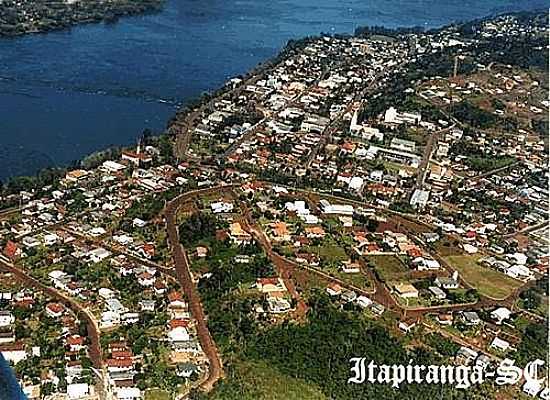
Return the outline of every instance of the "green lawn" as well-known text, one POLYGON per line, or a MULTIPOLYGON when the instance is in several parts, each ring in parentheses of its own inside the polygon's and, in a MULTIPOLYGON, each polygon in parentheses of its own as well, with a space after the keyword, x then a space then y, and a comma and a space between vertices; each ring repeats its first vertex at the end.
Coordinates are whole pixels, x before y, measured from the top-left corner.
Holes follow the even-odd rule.
POLYGON ((370 288, 369 281, 367 277, 363 272, 355 273, 346 273, 342 272, 336 267, 330 267, 322 270, 328 273, 341 280, 347 283, 355 286, 361 289, 367 290, 370 288))
POLYGON ((150 389, 145 392, 144 400, 171 400, 171 398, 170 393, 160 389, 150 389))
POLYGON ((381 255, 377 256, 370 256, 366 258, 370 263, 374 264, 375 268, 380 275, 386 282, 393 281, 401 281, 409 273, 409 269, 397 256, 391 255, 381 255))
POLYGON ((479 256, 456 255, 443 258, 446 262, 456 269, 465 281, 478 290, 481 294, 498 299, 502 299, 508 296, 514 290, 521 286, 521 282, 513 279, 500 272, 485 267, 477 263, 479 256))
POLYGON ((346 253, 345 249, 335 244, 326 244, 328 245, 314 246, 309 246, 306 251, 314 254, 318 254, 321 260, 327 263, 333 264, 348 260, 349 258, 346 253))
POLYGON ((209 400, 325 400, 328 398, 315 385, 308 383, 301 379, 293 378, 282 374, 270 367, 267 363, 259 362, 235 362, 228 372, 228 376, 217 386, 215 390, 205 397, 209 400))

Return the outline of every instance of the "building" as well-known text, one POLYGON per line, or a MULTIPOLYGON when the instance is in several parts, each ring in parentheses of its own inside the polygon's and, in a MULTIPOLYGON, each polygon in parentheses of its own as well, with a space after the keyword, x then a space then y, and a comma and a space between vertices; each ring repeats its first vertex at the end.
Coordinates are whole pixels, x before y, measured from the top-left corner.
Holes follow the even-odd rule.
POLYGON ((508 309, 504 307, 500 307, 491 312, 490 316, 495 322, 498 325, 502 324, 503 322, 511 317, 512 312, 508 309))
POLYGON ((390 143, 390 148, 411 153, 414 153, 416 149, 416 145, 415 142, 398 138, 393 138, 390 143))
POLYGON ((415 190, 412 195, 410 201, 410 205, 414 208, 422 209, 425 208, 428 202, 429 198, 430 192, 425 190, 419 189, 415 189, 415 190))
POLYGON ((407 283, 401 283, 394 285, 394 290, 400 298, 417 298, 419 297, 419 293, 417 289, 411 284, 407 283))

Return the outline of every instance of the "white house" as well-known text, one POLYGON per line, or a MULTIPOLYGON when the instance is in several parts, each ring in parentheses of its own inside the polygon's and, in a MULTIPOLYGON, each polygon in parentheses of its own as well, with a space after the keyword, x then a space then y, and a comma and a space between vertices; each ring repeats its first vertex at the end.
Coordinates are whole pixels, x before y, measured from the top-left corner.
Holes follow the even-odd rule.
POLYGON ((169 339, 171 343, 186 341, 190 341, 190 336, 186 328, 180 326, 173 329, 169 331, 168 336, 169 339))
POLYGON ((140 389, 135 387, 121 387, 116 389, 116 395, 118 400, 134 400, 141 399, 142 397, 140 389))
POLYGON ((84 383, 80 383, 76 384, 71 384, 67 385, 67 394, 70 400, 75 400, 80 399, 89 395, 90 393, 90 389, 88 384, 84 383))
POLYGON ((90 261, 94 263, 98 263, 104 260, 110 256, 111 254, 109 251, 103 248, 97 248, 93 250, 92 250, 87 253, 88 256, 90 261))
POLYGON ((7 311, 0 311, 0 327, 6 327, 14 323, 15 322, 15 318, 13 314, 11 312, 7 311))
POLYGON ((356 303, 359 307, 363 308, 367 308, 373 303, 372 300, 365 296, 361 295, 356 298, 356 303))
POLYGON ((500 307, 493 311, 492 311, 490 315, 493 320, 495 320, 495 323, 499 325, 505 320, 509 319, 512 313, 510 310, 504 307, 500 307))
POLYGON ((5 344, 0 347, 0 352, 5 359, 9 362, 13 363, 15 365, 21 361, 27 359, 27 354, 24 347, 23 343, 14 343, 12 344, 5 344))
POLYGON ((497 337, 495 337, 492 342, 491 341, 490 347, 500 351, 504 352, 508 350, 510 346, 510 343, 504 340, 497 337))

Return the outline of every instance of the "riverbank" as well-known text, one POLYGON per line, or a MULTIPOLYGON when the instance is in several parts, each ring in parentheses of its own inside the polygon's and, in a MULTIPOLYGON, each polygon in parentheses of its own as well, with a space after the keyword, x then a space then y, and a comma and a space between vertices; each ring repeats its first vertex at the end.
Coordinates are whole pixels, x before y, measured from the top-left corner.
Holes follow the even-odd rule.
POLYGON ((31 175, 47 166, 66 166, 92 152, 117 145, 134 146, 140 133, 146 128, 161 133, 174 115, 176 106, 189 103, 206 92, 213 93, 230 78, 241 75, 276 55, 290 39, 327 32, 352 34, 357 27, 366 25, 391 27, 420 25, 428 29, 438 27, 454 21, 491 14, 511 2, 507 0, 493 0, 465 9, 448 0, 433 3, 433 7, 426 7, 425 0, 410 0, 404 8, 399 2, 350 0, 345 8, 332 1, 320 3, 309 0, 274 1, 268 4, 259 1, 195 2, 165 0, 162 12, 122 19, 116 24, 94 23, 41 35, 27 35, 13 39, 0 40, 0 108, 3 112, 0 134, 0 180, 5 181, 13 176, 31 175))
POLYGON ((0 37, 18 36, 33 33, 43 33, 67 28, 78 24, 98 22, 114 23, 121 17, 149 12, 157 12, 162 10, 164 0, 117 0, 109 2, 91 0, 83 2, 70 1, 52 4, 48 3, 22 2, 11 1, 3 2, 0 12, 0 37))

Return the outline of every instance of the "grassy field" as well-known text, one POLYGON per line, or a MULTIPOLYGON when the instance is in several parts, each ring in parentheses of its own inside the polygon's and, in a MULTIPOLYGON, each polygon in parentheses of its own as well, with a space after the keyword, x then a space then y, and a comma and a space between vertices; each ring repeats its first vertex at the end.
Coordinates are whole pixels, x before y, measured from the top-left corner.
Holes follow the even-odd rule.
POLYGON ((376 269, 380 275, 386 282, 393 281, 397 281, 401 280, 406 277, 409 270, 397 256, 391 255, 381 255, 379 256, 371 256, 367 257, 368 261, 374 264, 376 269))
POLYGON ((347 283, 355 286, 361 289, 367 290, 371 289, 368 278, 365 274, 361 272, 357 273, 345 273, 340 271, 335 267, 331 267, 329 268, 325 268, 324 271, 329 273, 335 277, 347 283))
POLYGON ((170 400, 171 398, 170 393, 160 389, 150 389, 145 392, 144 399, 147 400, 170 400))
POLYGON ((229 372, 229 376, 208 396, 208 400, 324 400, 328 398, 316 387, 300 379, 293 378, 282 374, 278 372, 265 363, 257 362, 237 362, 229 372))
POLYGON ((452 267, 456 269, 465 281, 478 290, 481 294, 498 299, 502 299, 508 296, 515 289, 521 286, 521 282, 513 279, 500 272, 482 266, 477 263, 478 256, 470 256, 463 255, 459 256, 449 256, 444 258, 452 267))
POLYGON ((345 251, 345 249, 335 244, 328 244, 330 245, 315 246, 311 246, 307 247, 306 251, 314 254, 318 254, 321 260, 327 263, 333 264, 348 260, 348 257, 345 251))

